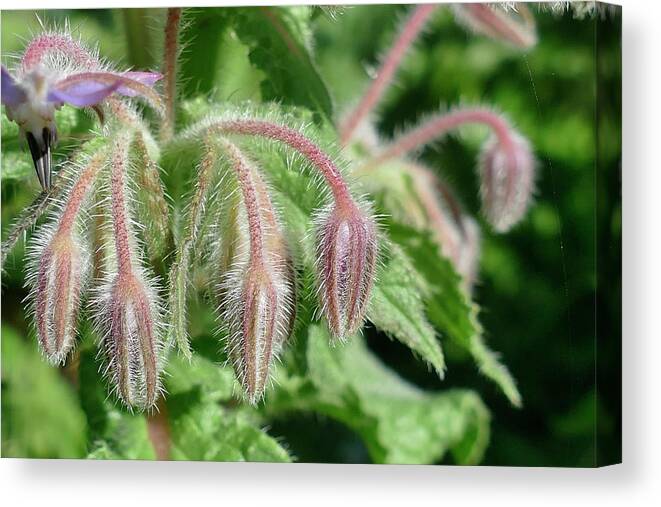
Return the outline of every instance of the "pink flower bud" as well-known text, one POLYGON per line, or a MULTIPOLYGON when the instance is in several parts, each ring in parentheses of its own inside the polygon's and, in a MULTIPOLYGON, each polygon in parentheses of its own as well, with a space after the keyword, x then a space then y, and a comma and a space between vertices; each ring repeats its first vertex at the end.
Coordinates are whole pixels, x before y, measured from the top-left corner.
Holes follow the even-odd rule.
POLYGON ((463 4, 457 4, 453 6, 458 21, 474 32, 505 42, 522 49, 528 49, 535 45, 537 41, 535 22, 533 16, 524 4, 518 4, 514 7, 507 5, 490 5, 479 3, 467 3, 463 4))
POLYGON ((48 361, 53 364, 62 364, 75 343, 76 323, 83 281, 87 262, 83 258, 81 250, 70 234, 56 234, 42 252, 38 265, 38 271, 34 288, 34 307, 36 328, 39 344, 48 361))
POLYGON ((319 280, 319 295, 323 312, 327 320, 333 339, 344 340, 356 332, 362 325, 374 277, 377 254, 377 242, 376 227, 370 213, 363 211, 356 206, 335 206, 324 212, 317 221, 317 269, 319 280))
POLYGON ((514 225, 521 220, 530 204, 534 189, 534 182, 535 162, 528 142, 516 132, 510 132, 507 136, 494 137, 486 143, 481 155, 479 167, 481 180, 481 194, 484 213, 491 225, 499 232, 506 232, 514 225))
POLYGON ((151 407, 155 402, 160 390, 159 373, 161 369, 162 344, 159 338, 160 332, 160 317, 155 295, 140 275, 127 271, 120 271, 108 289, 102 292, 108 294, 107 300, 101 300, 102 308, 99 314, 99 324, 103 333, 103 345, 108 361, 107 373, 118 397, 129 407, 144 409, 151 407))
POLYGON ((107 360, 107 374, 119 399, 130 408, 146 409, 154 405, 160 391, 159 375, 163 366, 164 344, 162 337, 162 320, 161 303, 141 264, 141 259, 137 251, 137 241, 133 230, 128 188, 126 183, 128 168, 128 151, 131 131, 118 136, 113 145, 110 160, 111 167, 110 184, 110 211, 112 219, 112 237, 114 244, 114 253, 105 282, 97 290, 95 317, 107 360))
POLYGON ((226 223, 223 229, 227 234, 221 240, 220 265, 223 272, 220 288, 222 314, 229 329, 229 355, 233 362, 235 370, 250 403, 256 403, 263 395, 269 379, 270 367, 293 328, 295 311, 294 274, 283 232, 269 196, 267 187, 258 171, 234 144, 222 139, 223 151, 236 176, 242 199, 240 206, 232 206, 223 219, 226 223))
POLYGON ((268 381, 271 362, 287 335, 288 309, 292 303, 286 300, 288 291, 281 278, 277 284, 278 274, 274 276, 266 266, 259 264, 250 266, 244 276, 244 284, 228 294, 226 313, 230 330, 230 354, 233 360, 236 372, 250 402, 255 403, 262 397, 268 381))
POLYGON ((40 229, 35 236, 34 246, 30 248, 30 261, 28 265, 28 282, 32 287, 31 296, 38 340, 43 352, 51 364, 62 364, 75 343, 76 322, 79 309, 80 299, 90 271, 88 249, 76 232, 75 227, 82 208, 94 185, 96 178, 104 164, 105 155, 102 151, 87 160, 81 168, 72 165, 68 168, 78 172, 53 215, 51 222, 40 229))

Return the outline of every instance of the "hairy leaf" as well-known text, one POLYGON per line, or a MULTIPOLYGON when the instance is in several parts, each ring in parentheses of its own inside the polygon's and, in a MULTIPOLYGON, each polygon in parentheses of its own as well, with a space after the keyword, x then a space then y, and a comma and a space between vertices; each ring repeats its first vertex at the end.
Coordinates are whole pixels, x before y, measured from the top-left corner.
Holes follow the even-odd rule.
POLYGON ((398 246, 392 244, 390 255, 379 275, 373 291, 368 314, 369 320, 380 330, 398 339, 431 364, 441 378, 444 376, 445 362, 443 353, 434 329, 427 321, 424 304, 420 292, 421 282, 411 263, 398 246))
POLYGON ((412 260, 416 270, 423 276, 428 294, 426 298, 428 316, 432 323, 457 345, 471 354, 481 372, 496 383, 514 406, 521 406, 521 397, 514 379, 507 368, 500 362, 497 354, 489 349, 484 341, 482 328, 477 318, 478 309, 461 287, 460 278, 448 260, 441 255, 438 247, 428 233, 420 232, 410 227, 390 222, 389 227, 390 238, 402 247, 412 260))

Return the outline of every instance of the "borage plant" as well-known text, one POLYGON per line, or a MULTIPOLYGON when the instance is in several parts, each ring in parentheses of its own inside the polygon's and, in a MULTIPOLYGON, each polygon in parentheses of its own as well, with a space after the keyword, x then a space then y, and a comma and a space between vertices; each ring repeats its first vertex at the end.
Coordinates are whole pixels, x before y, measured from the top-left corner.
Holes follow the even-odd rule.
MULTIPOLYGON (((2 68, 2 99, 8 121, 3 120, 3 165, 17 159, 14 140, 25 138, 43 191, 10 228, 3 245, 3 261, 25 231, 30 231, 26 279, 31 291, 28 302, 38 344, 49 363, 77 371, 82 406, 87 415, 89 456, 232 460, 291 460, 286 448, 258 426, 298 411, 328 415, 358 432, 375 462, 438 462, 449 449, 457 463, 478 463, 489 440, 489 412, 476 392, 464 388, 428 393, 404 381, 367 347, 362 334, 365 325, 406 345, 442 378, 445 373, 444 340, 467 352, 516 407, 522 403, 512 376, 484 342, 471 292, 479 270, 479 223, 465 212, 449 186, 410 153, 467 123, 486 124, 494 134, 485 143, 478 165, 484 215, 495 231, 505 232, 524 217, 533 193, 535 165, 529 144, 508 120, 488 107, 462 105, 437 114, 390 141, 378 140, 369 117, 419 34, 440 6, 415 6, 359 104, 333 125, 332 101, 314 66, 306 36, 317 10, 309 8, 218 9, 187 12, 170 8, 164 18, 163 62, 159 72, 118 71, 66 31, 46 31, 30 41, 12 69, 2 68), (176 85, 196 55, 192 36, 201 25, 227 30, 248 49, 250 63, 262 73, 261 102, 221 103, 207 97, 180 100, 176 85), (81 144, 57 153, 56 137, 85 139, 81 144), (91 111, 96 122, 76 113, 75 108, 91 111), (94 337, 98 340, 98 362, 92 355, 94 337)), ((473 30, 526 50, 535 43, 534 22, 524 6, 515 11, 470 4, 454 7, 456 18, 473 30)))

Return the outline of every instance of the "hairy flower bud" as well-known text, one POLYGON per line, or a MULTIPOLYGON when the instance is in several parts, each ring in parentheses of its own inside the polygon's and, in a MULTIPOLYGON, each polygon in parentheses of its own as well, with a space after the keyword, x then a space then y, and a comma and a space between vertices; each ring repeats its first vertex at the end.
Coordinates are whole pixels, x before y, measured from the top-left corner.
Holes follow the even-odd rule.
POLYGON ((41 254, 34 292, 34 303, 35 321, 39 343, 43 352, 51 364, 62 364, 75 342, 75 328, 79 305, 83 279, 84 263, 79 246, 71 235, 62 235, 56 234, 41 254))
POLYGON ((242 198, 241 205, 225 214, 223 231, 228 234, 221 239, 220 266, 223 271, 220 287, 221 312, 229 329, 228 351, 238 377, 250 402, 255 403, 263 396, 269 377, 271 364, 278 354, 282 345, 293 329, 295 310, 294 275, 287 245, 265 184, 258 171, 233 143, 223 140, 222 145, 229 164, 235 173, 242 198))
POLYGON ((56 209, 52 222, 42 227, 35 236, 34 245, 30 250, 31 260, 28 265, 28 282, 32 287, 31 296, 38 340, 41 348, 49 362, 56 364, 62 364, 75 343, 76 325, 81 296, 89 273, 89 254, 88 249, 77 233, 75 226, 84 203, 93 188, 97 175, 104 164, 105 156, 103 152, 98 152, 79 168, 76 163, 69 168, 80 171, 56 209))
POLYGON ((457 20, 476 33, 485 35, 494 39, 502 41, 522 49, 528 49, 535 45, 537 41, 535 22, 533 17, 528 8, 523 4, 518 4, 514 7, 509 5, 490 5, 479 3, 466 3, 453 5, 457 20))
POLYGON ((480 158, 479 169, 481 181, 481 194, 484 213, 491 225, 499 232, 506 232, 523 217, 531 201, 534 189, 534 172, 535 162, 528 142, 516 132, 510 132, 508 136, 494 137, 485 144, 480 158))
POLYGON ((362 326, 369 296, 374 279, 377 254, 376 226, 369 213, 362 210, 355 206, 335 206, 322 213, 317 221, 317 271, 319 279, 319 296, 323 312, 327 320, 333 339, 344 340, 356 332, 362 326))
POLYGON ((159 374, 161 367, 162 346, 159 338, 160 330, 160 317, 155 295, 138 274, 123 271, 118 274, 105 293, 109 293, 107 299, 101 301, 103 306, 100 319, 100 325, 103 331, 103 347, 108 358, 108 366, 107 373, 119 398, 128 406, 143 409, 151 407, 155 402, 160 390, 159 374))
POLYGON ((159 375, 163 365, 165 344, 162 339, 162 321, 161 302, 141 263, 140 255, 137 250, 137 240, 131 224, 132 220, 127 203, 130 199, 130 191, 126 183, 128 164, 128 149, 132 131, 119 135, 114 144, 111 159, 110 196, 110 206, 114 255, 104 283, 97 289, 96 310, 95 315, 108 363, 106 372, 119 399, 130 408, 146 409, 154 405, 160 391, 159 375))

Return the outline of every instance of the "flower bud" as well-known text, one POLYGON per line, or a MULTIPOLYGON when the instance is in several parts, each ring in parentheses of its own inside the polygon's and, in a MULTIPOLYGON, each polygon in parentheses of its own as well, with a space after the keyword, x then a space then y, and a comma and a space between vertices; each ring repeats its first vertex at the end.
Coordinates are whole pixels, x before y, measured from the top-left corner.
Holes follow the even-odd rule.
POLYGON ((72 177, 70 186, 64 191, 64 197, 58 201, 49 223, 39 229, 29 250, 29 260, 27 268, 27 279, 31 289, 30 297, 34 314, 37 335, 40 346, 48 361, 53 364, 62 364, 75 343, 76 323, 80 301, 90 270, 88 247, 81 240, 75 229, 87 199, 94 187, 98 174, 104 166, 106 154, 101 150, 90 156, 84 155, 81 159, 68 165, 65 172, 72 177))
POLYGON ((55 234, 43 251, 38 262, 38 269, 33 291, 36 328, 39 344, 48 361, 53 364, 62 364, 75 343, 76 323, 86 263, 81 253, 81 249, 70 234, 55 234))
POLYGON ((507 5, 498 5, 494 6, 478 3, 466 3, 453 5, 457 20, 476 33, 485 35, 496 40, 502 41, 521 49, 529 49, 537 43, 537 36, 534 18, 527 7, 522 4, 518 4, 514 7, 507 5))
POLYGON ((522 219, 530 203, 534 189, 534 170, 535 162, 528 142, 516 132, 510 132, 508 136, 494 137, 485 144, 480 158, 479 169, 481 181, 481 195, 484 214, 496 231, 505 232, 522 219))
POLYGON ((271 272, 262 263, 248 267, 243 284, 233 293, 228 294, 228 303, 236 306, 232 309, 227 308, 230 333, 231 354, 237 375, 251 404, 257 402, 263 395, 269 375, 270 365, 286 336, 287 309, 290 305, 290 301, 283 301, 287 291, 277 285, 271 272))
POLYGON ((317 222, 317 269, 319 281, 319 295, 323 313, 326 317, 333 339, 343 340, 356 332, 362 325, 374 277, 377 254, 376 226, 370 215, 357 207, 345 205, 332 207, 321 215, 317 222))
POLYGON ((162 344, 160 340, 160 317, 155 295, 139 274, 129 271, 120 271, 110 285, 100 292, 108 296, 99 302, 102 306, 98 316, 103 338, 103 345, 108 361, 107 373, 118 397, 129 407, 144 409, 151 407, 155 402, 161 389, 159 378, 161 367, 162 344))
POLYGON ((268 189, 259 172, 233 144, 223 140, 223 151, 237 176, 236 181, 241 190, 228 198, 228 206, 223 209, 223 222, 219 256, 220 267, 223 272, 219 289, 222 315, 229 328, 229 342, 228 350, 238 378, 244 389, 249 403, 256 403, 263 395, 269 379, 270 366, 293 329, 295 310, 294 274, 288 248, 276 213, 268 193, 268 189), (242 199, 239 203, 233 200, 241 195, 242 199))

